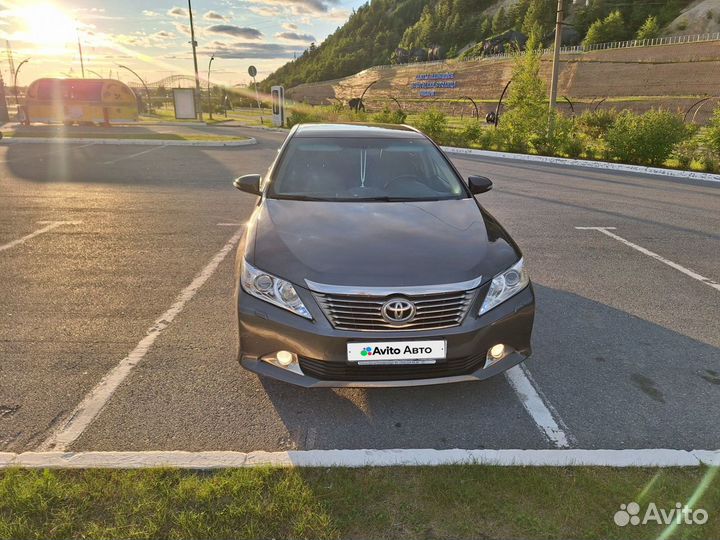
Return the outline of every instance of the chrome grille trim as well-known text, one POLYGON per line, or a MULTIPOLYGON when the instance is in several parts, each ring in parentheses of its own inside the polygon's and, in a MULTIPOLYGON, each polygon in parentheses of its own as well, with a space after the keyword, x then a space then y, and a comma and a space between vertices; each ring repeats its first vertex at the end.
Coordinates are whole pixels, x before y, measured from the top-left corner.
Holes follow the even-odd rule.
POLYGON ((440 293, 463 292, 475 289, 482 283, 482 275, 477 278, 469 281, 446 284, 421 286, 405 286, 389 288, 387 287, 370 287, 340 286, 317 283, 306 279, 307 288, 316 293, 345 296, 377 297, 380 303, 384 302, 383 298, 395 295, 405 296, 424 295, 431 295, 440 293))
POLYGON ((395 331, 430 330, 454 327, 461 324, 474 300, 478 289, 460 291, 456 290, 412 295, 401 293, 396 290, 386 291, 384 296, 344 294, 336 294, 312 292, 323 312, 335 329, 372 332, 395 331), (381 309, 385 301, 397 296, 405 297, 416 305, 416 314, 413 320, 399 326, 388 322, 382 316, 381 309))

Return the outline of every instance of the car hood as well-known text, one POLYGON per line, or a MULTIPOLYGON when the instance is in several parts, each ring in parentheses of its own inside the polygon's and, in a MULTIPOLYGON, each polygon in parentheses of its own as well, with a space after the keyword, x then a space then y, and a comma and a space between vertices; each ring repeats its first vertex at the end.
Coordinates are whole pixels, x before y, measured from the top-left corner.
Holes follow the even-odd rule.
POLYGON ((251 224, 256 240, 248 242, 248 261, 257 267, 304 287, 307 280, 332 285, 392 287, 434 285, 462 282, 482 277, 486 281, 515 262, 519 254, 515 245, 505 232, 489 214, 481 212, 475 200, 469 198, 457 200, 410 202, 336 202, 265 199, 251 224))

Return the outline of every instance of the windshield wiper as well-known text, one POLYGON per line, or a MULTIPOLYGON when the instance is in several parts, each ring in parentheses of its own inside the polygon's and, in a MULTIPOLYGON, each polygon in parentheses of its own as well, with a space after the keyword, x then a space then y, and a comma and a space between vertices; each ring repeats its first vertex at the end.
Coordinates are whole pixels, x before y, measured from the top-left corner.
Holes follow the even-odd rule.
POLYGON ((340 201, 367 202, 411 202, 417 201, 422 199, 403 197, 379 196, 375 197, 362 197, 342 199, 337 199, 340 201))
POLYGON ((268 198, 282 200, 312 201, 332 201, 333 199, 324 198, 312 196, 304 195, 276 195, 268 198))

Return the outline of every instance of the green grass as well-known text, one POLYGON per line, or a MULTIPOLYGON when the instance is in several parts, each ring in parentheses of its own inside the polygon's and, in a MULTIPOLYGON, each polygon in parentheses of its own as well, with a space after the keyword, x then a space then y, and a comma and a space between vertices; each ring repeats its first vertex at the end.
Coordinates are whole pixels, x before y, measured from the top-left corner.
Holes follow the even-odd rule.
MULTIPOLYGON (((262 126, 271 127, 272 123, 272 115, 270 109, 262 109, 262 116, 263 121, 261 124, 261 116, 260 111, 256 108, 238 108, 229 112, 227 117, 222 113, 213 113, 212 121, 205 112, 203 118, 208 125, 220 124, 232 121, 237 121, 249 126, 262 126)), ((179 124, 197 121, 193 120, 175 120, 173 109, 164 108, 154 110, 152 115, 145 115, 141 116, 141 123, 151 123, 160 121, 165 122, 176 122, 179 124)))
POLYGON ((123 133, 101 132, 79 132, 56 130, 51 131, 25 131, 17 132, 11 131, 3 134, 4 137, 13 138, 21 138, 25 137, 38 138, 86 138, 109 139, 130 139, 153 140, 168 140, 222 142, 236 141, 249 139, 248 137, 236 136, 226 136, 203 134, 193 134, 189 135, 164 133, 123 133))
POLYGON ((611 519, 622 503, 637 501, 644 507, 650 502, 671 510, 677 502, 686 503, 701 484, 708 485, 692 506, 706 509, 711 519, 704 525, 680 525, 669 538, 720 538, 720 491, 717 487, 717 469, 697 468, 669 469, 551 468, 494 467, 469 465, 440 467, 340 469, 287 469, 257 468, 199 472, 172 470, 109 471, 105 470, 67 471, 8 470, 0 473, 0 538, 457 538, 658 538, 666 527, 657 524, 620 528, 611 519))

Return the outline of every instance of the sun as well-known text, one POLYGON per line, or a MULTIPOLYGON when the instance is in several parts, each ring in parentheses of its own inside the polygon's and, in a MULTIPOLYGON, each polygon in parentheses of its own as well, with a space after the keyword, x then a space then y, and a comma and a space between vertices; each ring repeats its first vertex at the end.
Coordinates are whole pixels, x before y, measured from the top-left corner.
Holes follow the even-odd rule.
POLYGON ((61 47, 75 40, 77 23, 58 7, 48 2, 40 2, 19 6, 13 9, 13 15, 19 20, 24 40, 37 45, 48 47, 61 47))

